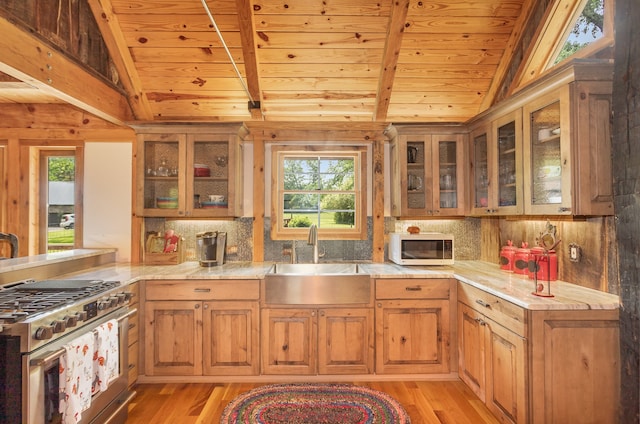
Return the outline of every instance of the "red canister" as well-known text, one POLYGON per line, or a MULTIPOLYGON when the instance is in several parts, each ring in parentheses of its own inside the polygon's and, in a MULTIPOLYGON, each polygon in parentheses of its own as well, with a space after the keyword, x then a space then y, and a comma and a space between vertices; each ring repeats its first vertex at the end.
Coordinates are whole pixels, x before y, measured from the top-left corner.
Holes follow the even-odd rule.
POLYGON ((530 252, 527 242, 522 242, 521 248, 516 249, 514 257, 514 262, 513 273, 525 275, 528 273, 528 264, 530 252))
POLYGON ((507 240, 507 245, 501 248, 500 257, 500 269, 504 270, 508 272, 514 272, 514 263, 515 259, 516 249, 513 245, 512 240, 507 240))
POLYGON ((557 277, 558 266, 557 261, 557 255, 554 249, 546 251, 542 247, 531 248, 529 263, 529 270, 528 275, 530 279, 535 279, 537 273, 537 279, 543 281, 555 281, 557 277))

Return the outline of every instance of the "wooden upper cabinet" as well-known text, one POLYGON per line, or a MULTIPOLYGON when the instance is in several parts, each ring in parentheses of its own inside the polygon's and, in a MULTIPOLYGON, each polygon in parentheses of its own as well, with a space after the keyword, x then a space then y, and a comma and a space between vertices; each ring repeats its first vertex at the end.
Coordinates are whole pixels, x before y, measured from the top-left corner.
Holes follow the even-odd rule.
POLYGON ((529 103, 523 109, 526 120, 524 128, 525 142, 524 160, 525 214, 608 215, 613 214, 613 185, 611 165, 611 134, 610 130, 611 82, 601 81, 579 82, 575 81, 529 103))
POLYGON ((166 127, 160 130, 147 128, 139 130, 137 164, 138 181, 136 197, 136 213, 141 216, 156 217, 221 217, 240 216, 242 212, 242 185, 241 146, 236 135, 219 129, 212 133, 201 128, 195 132, 168 132, 166 127), (210 195, 220 196, 215 199, 210 199, 210 195))
POLYGON ((448 134, 422 134, 400 134, 391 146, 392 180, 391 189, 392 215, 402 217, 461 216, 465 211, 465 147, 464 143, 465 135, 456 133, 448 134))
POLYGON ((470 177, 469 184, 471 196, 470 211, 471 215, 506 215, 523 214, 522 152, 522 111, 518 109, 472 129, 470 136, 470 177))
POLYGON ((613 215, 613 188, 611 156, 611 118, 612 66, 605 62, 585 62, 575 61, 561 67, 512 96, 507 100, 484 113, 469 124, 470 176, 469 181, 470 215, 613 215))

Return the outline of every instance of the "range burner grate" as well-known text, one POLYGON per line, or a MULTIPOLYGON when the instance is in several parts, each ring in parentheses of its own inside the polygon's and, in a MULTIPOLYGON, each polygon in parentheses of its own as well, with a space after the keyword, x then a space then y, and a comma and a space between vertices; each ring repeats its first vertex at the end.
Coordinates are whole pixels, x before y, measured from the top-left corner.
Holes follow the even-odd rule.
POLYGON ((115 281, 89 280, 47 280, 49 281, 29 282, 23 283, 0 291, 0 319, 7 323, 12 323, 20 321, 31 315, 73 303, 80 300, 94 296, 103 292, 119 286, 119 282, 115 281))

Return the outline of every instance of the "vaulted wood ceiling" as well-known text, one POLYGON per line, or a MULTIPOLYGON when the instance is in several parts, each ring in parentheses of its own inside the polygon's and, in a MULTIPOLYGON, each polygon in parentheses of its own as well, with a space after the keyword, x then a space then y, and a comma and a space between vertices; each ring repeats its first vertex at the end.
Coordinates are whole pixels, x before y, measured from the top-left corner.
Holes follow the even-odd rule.
POLYGON ((511 69, 516 50, 536 0, 301 0, 207 0, 207 5, 241 77, 239 78, 201 0, 88 0, 119 74, 130 113, 117 114, 119 102, 105 93, 101 101, 92 98, 80 81, 67 81, 68 86, 79 85, 74 94, 62 87, 53 87, 31 71, 17 69, 15 63, 0 65, 0 70, 12 75, 0 80, 0 101, 31 102, 39 86, 46 102, 66 101, 94 112, 102 108, 102 116, 112 121, 207 122, 267 121, 409 122, 464 122, 490 106, 511 69))

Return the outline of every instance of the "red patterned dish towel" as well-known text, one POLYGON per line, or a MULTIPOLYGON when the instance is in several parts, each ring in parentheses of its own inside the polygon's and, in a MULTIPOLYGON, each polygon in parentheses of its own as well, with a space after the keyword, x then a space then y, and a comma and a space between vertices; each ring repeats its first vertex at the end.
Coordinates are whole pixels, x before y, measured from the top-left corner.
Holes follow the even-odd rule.
POLYGON ((65 346, 65 352, 61 357, 59 362, 60 366, 60 392, 59 411, 62 415, 64 424, 75 424, 81 420, 82 412, 89 408, 91 401, 91 396, 93 373, 93 359, 95 335, 91 332, 77 338, 65 346))
POLYGON ((96 345, 94 356, 94 369, 95 375, 92 390, 95 392, 107 390, 108 385, 119 375, 119 353, 118 324, 117 320, 113 319, 104 323, 97 327, 95 339, 96 345))

